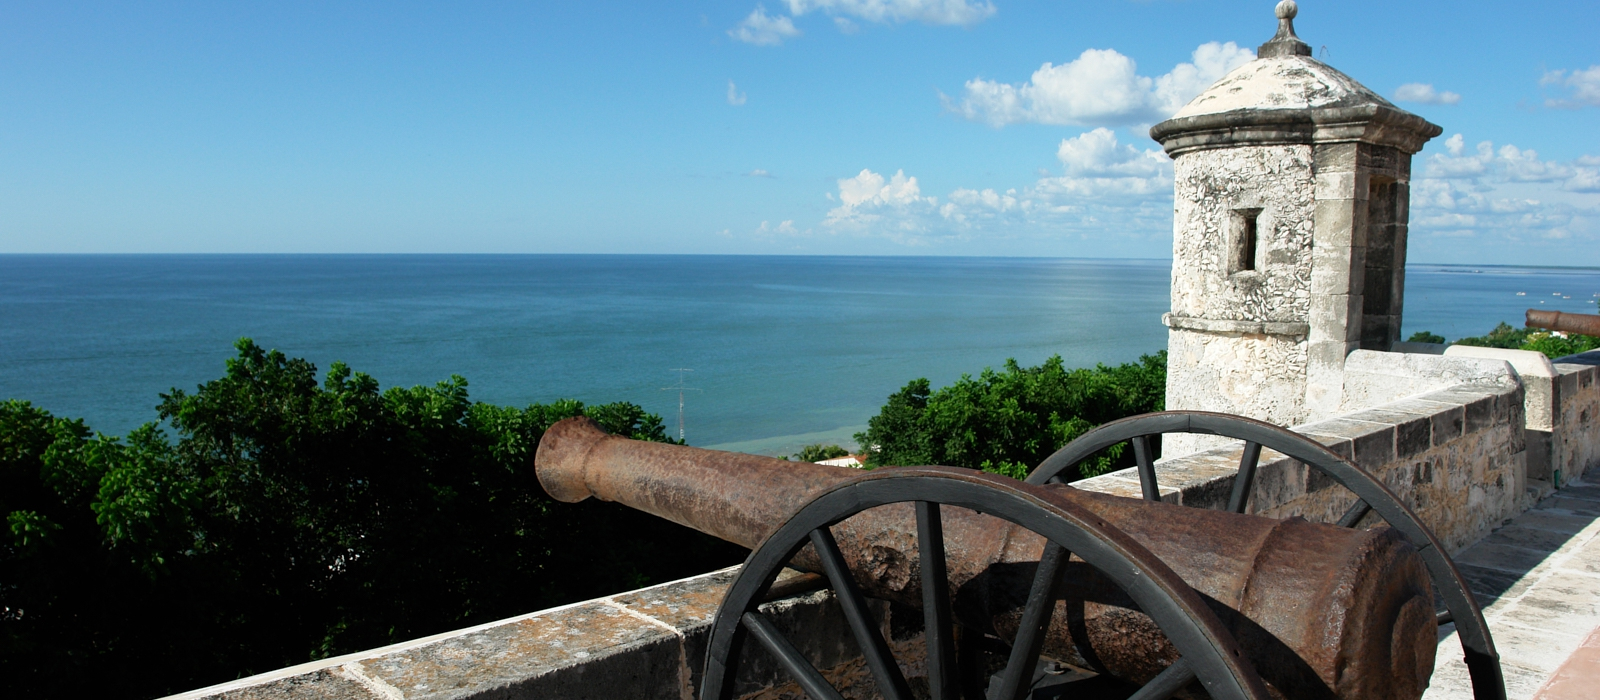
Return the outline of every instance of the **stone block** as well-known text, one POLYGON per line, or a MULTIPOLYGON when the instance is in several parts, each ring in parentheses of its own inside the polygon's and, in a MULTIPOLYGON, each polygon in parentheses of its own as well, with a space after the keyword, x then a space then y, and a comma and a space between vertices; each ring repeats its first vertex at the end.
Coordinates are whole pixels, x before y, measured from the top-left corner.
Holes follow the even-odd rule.
MULTIPOLYGON (((1389 424, 1344 418, 1337 418, 1302 427, 1306 434, 1327 435, 1347 438, 1352 442, 1354 463, 1373 471, 1395 458, 1395 427, 1389 424)), ((1308 485, 1308 491, 1316 491, 1308 485)))
POLYGON ((1309 318, 1310 328, 1309 340, 1313 343, 1324 341, 1356 342, 1360 340, 1360 331, 1361 297, 1354 295, 1313 295, 1310 300, 1309 318))
POLYGON ((1353 444, 1351 439, 1337 434, 1331 430, 1326 432, 1319 429, 1323 422, 1293 427, 1293 431, 1304 435, 1323 445, 1344 459, 1349 460, 1353 459, 1353 444))
MULTIPOLYGON (((1073 483, 1074 488, 1130 498, 1143 498, 1142 487, 1135 469, 1130 468, 1073 483)), ((1158 490, 1164 502, 1179 503, 1182 497, 1181 491, 1168 484, 1161 482, 1158 474, 1158 490)))
POLYGON ((627 592, 605 599, 632 611, 649 617, 679 631, 689 631, 709 625, 715 618, 716 611, 729 586, 737 576, 739 566, 691 578, 627 592))
POLYGON ((1432 447, 1432 417, 1391 410, 1386 407, 1369 409, 1346 415, 1348 419, 1388 424, 1395 427, 1395 456, 1400 459, 1408 459, 1432 447))
MULTIPOLYGON (((703 673, 710 628, 723 597, 737 575, 739 567, 731 567, 717 572, 619 594, 603 600, 676 630, 680 636, 682 673, 686 671, 690 688, 698 691, 703 673)), ((778 577, 779 583, 800 573, 786 568, 778 577)))
POLYGON ((1551 481, 1553 477, 1552 460, 1552 435, 1550 430, 1539 430, 1530 428, 1524 431, 1525 448, 1527 455, 1527 478, 1545 481, 1551 481))
POLYGON ((1369 176, 1366 172, 1348 171, 1328 171, 1319 169, 1314 179, 1314 197, 1318 200, 1365 199, 1367 195, 1369 176))
POLYGON ((1447 390, 1429 393, 1419 397, 1424 400, 1461 405, 1463 412, 1463 433, 1468 434, 1481 432, 1492 424, 1496 396, 1496 392, 1456 388, 1447 390))
POLYGON ((546 697, 644 697, 677 700, 681 697, 680 648, 677 635, 662 627, 644 622, 614 606, 590 602, 495 626, 361 662, 365 673, 411 698, 447 698, 494 692, 546 697))
POLYGON ((1220 448, 1187 455, 1158 463, 1156 467, 1158 485, 1174 487, 1180 491, 1179 502, 1192 507, 1217 508, 1225 506, 1231 496, 1232 486, 1237 475, 1238 461, 1242 452, 1241 448, 1220 448))
POLYGON ((1454 406, 1433 415, 1431 419, 1433 424, 1431 429, 1435 446, 1441 446, 1460 437, 1464 433, 1465 415, 1464 407, 1454 406))
POLYGON ((365 686, 339 668, 319 670, 236 689, 221 692, 207 697, 225 700, 391 700, 365 686))
POLYGON ((1557 380, 1553 377, 1545 377, 1522 375, 1525 394, 1524 402, 1525 424, 1530 429, 1550 430, 1559 410, 1559 403, 1553 400, 1555 389, 1554 385, 1557 380))
POLYGON ((1251 499, 1247 506, 1247 512, 1256 513, 1288 503, 1305 495, 1308 468, 1304 463, 1268 449, 1263 449, 1260 463, 1258 467, 1251 499))
POLYGON ((1322 262, 1315 257, 1315 251, 1339 249, 1362 250, 1367 245, 1365 224, 1356 217, 1357 200, 1351 199, 1317 200, 1313 208, 1314 223, 1313 234, 1314 266, 1322 262))
POLYGON ((1356 267, 1348 263, 1354 257, 1352 252, 1347 249, 1339 250, 1328 248, 1325 255, 1319 255, 1312 267, 1309 290, 1312 295, 1347 295, 1355 293, 1363 289, 1364 281, 1364 267, 1356 267))
POLYGON ((1313 157, 1317 173, 1342 172, 1354 172, 1358 166, 1358 145, 1354 142, 1339 142, 1337 143, 1318 143, 1313 148, 1313 157))
POLYGON ((1578 382, 1579 378, 1579 373, 1561 373, 1556 377, 1552 399, 1553 401, 1559 403, 1565 397, 1572 397, 1578 394, 1579 386, 1578 382))

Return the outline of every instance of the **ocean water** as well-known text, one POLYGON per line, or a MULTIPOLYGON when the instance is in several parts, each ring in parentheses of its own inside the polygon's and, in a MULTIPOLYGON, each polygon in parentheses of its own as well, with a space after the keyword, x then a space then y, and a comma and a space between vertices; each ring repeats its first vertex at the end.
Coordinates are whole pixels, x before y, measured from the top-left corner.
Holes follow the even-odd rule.
MULTIPOLYGON (((515 406, 567 397, 594 403, 624 400, 642 404, 677 430, 678 392, 669 388, 684 377, 684 431, 691 444, 781 455, 811 441, 847 444, 889 395, 914 378, 927 377, 937 386, 1013 357, 1027 366, 1059 353, 1069 366, 1127 362, 1165 346, 1170 267, 1168 261, 919 257, 595 256, 490 255, 478 256, 32 256, 0 255, 0 398, 23 398, 60 415, 82 417, 96 430, 117 435, 154 418, 158 393, 219 377, 239 336, 314 362, 323 371, 336 359, 372 375, 385 386, 430 384, 460 373, 475 399, 515 406)), ((1518 325, 1527 307, 1594 313, 1600 269, 1418 266, 1408 269, 1405 334, 1426 329, 1452 338, 1481 334, 1502 320, 1518 325)))

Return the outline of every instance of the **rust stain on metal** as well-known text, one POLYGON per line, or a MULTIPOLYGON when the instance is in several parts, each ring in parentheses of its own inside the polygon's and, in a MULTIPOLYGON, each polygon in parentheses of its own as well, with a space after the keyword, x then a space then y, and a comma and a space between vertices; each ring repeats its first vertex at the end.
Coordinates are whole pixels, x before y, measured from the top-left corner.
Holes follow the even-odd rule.
POLYGON ((1600 336, 1600 314, 1581 314, 1529 309, 1526 313, 1525 326, 1532 328, 1541 328, 1555 331, 1575 333, 1593 336, 1600 336))
MULTIPOLYGON (((1428 574, 1411 544, 1390 529, 1350 530, 1293 518, 1281 520, 1149 502, 1058 486, 1036 487, 1042 497, 1085 507, 1150 550, 1208 600, 1276 694, 1297 698, 1417 698, 1431 675, 1436 635, 1428 574)), ((753 549, 818 492, 862 474, 859 470, 631 440, 606 434, 585 417, 559 422, 547 432, 535 457, 539 480, 554 498, 572 503, 591 496, 628 505, 753 549)), ((1148 680, 1178 657, 1175 649, 1125 595, 1082 561, 1068 565, 1064 589, 1046 644, 1046 654, 1137 682, 1148 680)), ((1045 541, 1020 526, 962 508, 943 509, 948 568, 956 613, 964 624, 1008 637, 1014 630, 1045 541)), ((868 595, 919 607, 921 591, 915 519, 911 503, 867 510, 831 528, 847 561, 868 595)), ((808 546, 790 564, 798 570, 822 571, 808 546)))

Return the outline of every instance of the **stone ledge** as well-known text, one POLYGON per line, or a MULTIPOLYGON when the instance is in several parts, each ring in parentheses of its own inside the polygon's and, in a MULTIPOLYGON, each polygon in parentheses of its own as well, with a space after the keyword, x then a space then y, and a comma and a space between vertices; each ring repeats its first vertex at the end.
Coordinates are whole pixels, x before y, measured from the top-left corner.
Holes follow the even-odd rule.
POLYGON ((1162 323, 1171 329, 1245 335, 1267 335, 1301 337, 1308 336, 1310 326, 1306 323, 1217 319, 1208 319, 1179 316, 1167 312, 1162 318, 1162 323))
MULTIPOLYGON (((1462 548, 1525 507, 1520 411, 1521 387, 1466 384, 1293 428, 1374 474, 1412 507, 1450 549, 1462 548)), ((1298 514, 1312 520, 1332 521, 1354 501, 1354 496, 1302 463, 1270 450, 1264 450, 1258 465, 1255 490, 1246 512, 1278 517, 1298 514)), ((1162 501, 1201 507, 1221 507, 1229 499, 1243 443, 1157 461, 1162 501)), ((1074 483, 1077 488, 1132 497, 1141 495, 1136 470, 1131 468, 1074 483)))

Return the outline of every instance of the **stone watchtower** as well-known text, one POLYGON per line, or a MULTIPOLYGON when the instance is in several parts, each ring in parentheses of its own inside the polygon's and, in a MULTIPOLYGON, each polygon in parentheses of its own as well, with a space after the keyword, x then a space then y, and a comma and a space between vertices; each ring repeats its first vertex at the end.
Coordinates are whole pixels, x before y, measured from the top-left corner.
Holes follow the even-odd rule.
POLYGON ((1278 33, 1257 50, 1258 58, 1227 75, 1150 133, 1175 161, 1175 210, 1171 312, 1162 319, 1169 329, 1167 409, 1220 410, 1287 426, 1334 414, 1339 408, 1345 357, 1356 348, 1389 351, 1401 328, 1411 156, 1442 129, 1401 109, 1315 57, 1293 30, 1296 2, 1285 0, 1277 5, 1278 33))

